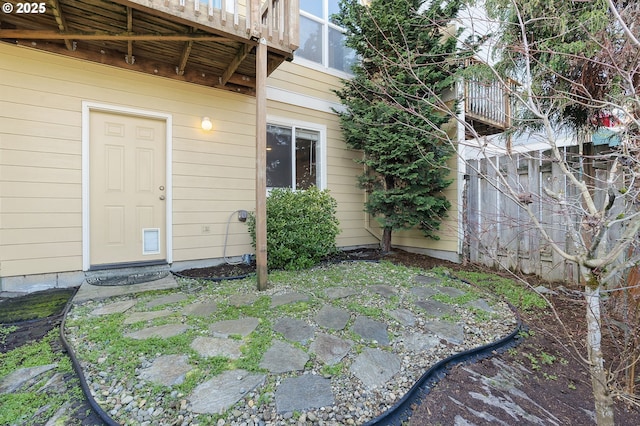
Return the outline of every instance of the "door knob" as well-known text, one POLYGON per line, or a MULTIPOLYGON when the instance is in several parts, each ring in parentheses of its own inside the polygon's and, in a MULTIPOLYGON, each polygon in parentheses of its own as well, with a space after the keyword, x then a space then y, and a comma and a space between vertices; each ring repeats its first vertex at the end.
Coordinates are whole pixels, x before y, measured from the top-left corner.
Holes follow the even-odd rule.
POLYGON ((161 200, 165 200, 165 196, 163 195, 162 195, 158 198, 161 200))
POLYGON ((161 191, 165 189, 165 187, 161 185, 160 187, 159 185, 159 190, 161 190, 161 191))

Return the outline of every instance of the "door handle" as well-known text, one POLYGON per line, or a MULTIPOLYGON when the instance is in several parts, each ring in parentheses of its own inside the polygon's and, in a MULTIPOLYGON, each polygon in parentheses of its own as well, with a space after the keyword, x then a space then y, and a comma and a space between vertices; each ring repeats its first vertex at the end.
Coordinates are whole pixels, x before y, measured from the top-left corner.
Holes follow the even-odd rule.
POLYGON ((165 188, 162 184, 160 187, 159 185, 159 190, 163 191, 165 188))
POLYGON ((165 200, 165 196, 164 195, 160 195, 159 198, 161 200, 165 200))

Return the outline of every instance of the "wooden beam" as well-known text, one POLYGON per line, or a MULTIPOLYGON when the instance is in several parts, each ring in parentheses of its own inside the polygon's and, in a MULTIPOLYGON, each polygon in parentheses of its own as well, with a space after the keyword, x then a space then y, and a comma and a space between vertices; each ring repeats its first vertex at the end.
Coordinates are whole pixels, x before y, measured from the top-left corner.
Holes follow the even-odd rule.
POLYGON ((229 81, 234 85, 221 86, 218 84, 220 76, 215 74, 207 74, 201 71, 192 70, 186 72, 181 76, 176 74, 175 69, 175 62, 173 65, 143 57, 138 57, 135 64, 125 67, 123 66, 122 53, 118 51, 111 51, 103 48, 100 52, 78 49, 75 51, 68 51, 64 46, 53 43, 41 42, 36 43, 30 42, 16 42, 16 45, 55 53, 66 56, 89 61, 120 68, 154 75, 209 87, 214 87, 226 90, 249 95, 254 95, 254 90, 252 84, 254 78, 237 74, 229 81))
POLYGON ((116 33, 104 32, 59 32, 47 30, 28 30, 0 29, 0 39, 50 40, 59 40, 72 39, 76 40, 133 41, 201 41, 232 42, 228 38, 207 34, 192 34, 182 33, 160 34, 139 34, 127 32, 116 33))
MULTIPOLYGON (((127 43, 127 50, 126 63, 132 65, 135 61, 133 54, 133 41, 129 40, 127 43)), ((132 32, 133 27, 133 23, 132 8, 131 7, 127 7, 127 31, 132 32)))
POLYGON ((267 51, 267 46, 265 38, 261 38, 256 50, 256 261, 257 287, 259 291, 266 290, 267 286, 267 238, 266 205, 266 141, 267 137, 266 108, 267 51))
MULTIPOLYGON (((58 27, 61 32, 65 32, 67 29, 67 25, 58 0, 50 0, 50 5, 58 27)), ((73 40, 66 38, 68 39, 64 39, 65 46, 71 51, 75 50, 75 46, 73 40)))
POLYGON ((223 73, 221 77, 220 84, 224 86, 235 72, 251 51, 251 45, 243 44, 237 52, 234 58, 223 73))
POLYGON ((192 39, 191 41, 185 42, 185 44, 181 53, 181 55, 178 66, 176 68, 176 73, 179 75, 183 75, 185 70, 186 65, 188 61, 190 53, 192 49, 193 43, 192 39))

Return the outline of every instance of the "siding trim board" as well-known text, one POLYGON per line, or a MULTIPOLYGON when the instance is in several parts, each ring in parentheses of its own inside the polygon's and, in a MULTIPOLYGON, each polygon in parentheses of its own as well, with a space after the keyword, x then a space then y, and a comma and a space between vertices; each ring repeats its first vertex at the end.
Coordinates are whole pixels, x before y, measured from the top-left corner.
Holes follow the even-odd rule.
POLYGON ((165 207, 166 221, 165 233, 166 247, 166 262, 171 264, 173 260, 173 237, 172 232, 173 226, 172 187, 172 115, 160 112, 88 101, 82 101, 82 108, 82 237, 82 263, 83 271, 87 271, 91 268, 90 247, 90 169, 89 165, 90 151, 90 118, 92 112, 104 112, 137 117, 149 118, 164 121, 166 129, 165 135, 166 159, 166 203, 165 207))
POLYGON ((334 113, 334 111, 345 111, 345 107, 340 102, 333 102, 307 95, 293 92, 276 87, 268 86, 267 89, 267 98, 272 101, 275 101, 299 107, 311 109, 317 111, 328 113, 334 113))

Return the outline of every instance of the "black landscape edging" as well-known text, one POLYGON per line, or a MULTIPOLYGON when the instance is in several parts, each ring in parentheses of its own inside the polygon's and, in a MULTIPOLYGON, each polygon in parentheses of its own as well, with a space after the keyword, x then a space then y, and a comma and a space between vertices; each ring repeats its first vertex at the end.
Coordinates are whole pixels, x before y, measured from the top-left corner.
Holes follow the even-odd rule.
MULTIPOLYGON (((527 327, 522 322, 515 308, 509 304, 512 311, 516 314, 517 320, 516 328, 508 335, 494 342, 455 354, 438 362, 428 369, 404 396, 393 406, 383 414, 367 422, 362 426, 399 426, 408 420, 413 411, 412 407, 428 394, 433 386, 439 382, 456 365, 463 363, 473 363, 488 358, 493 355, 502 353, 519 344, 521 332, 526 331, 527 327)), ((101 419, 109 426, 120 426, 97 403, 91 394, 80 364, 76 356, 64 335, 64 328, 67 315, 73 300, 72 296, 64 310, 60 327, 60 336, 63 344, 72 361, 72 365, 78 376, 84 394, 92 408, 101 419)), ((243 279, 256 274, 252 273, 239 276, 207 278, 184 276, 175 272, 171 273, 181 278, 198 279, 217 282, 229 280, 243 279)), ((347 261, 365 261, 377 263, 378 260, 341 260, 335 263, 347 261)), ((470 285, 466 280, 457 279, 470 285)))
POLYGON ((452 367, 459 364, 466 363, 471 364, 487 358, 493 355, 500 354, 520 343, 520 334, 528 329, 522 322, 514 307, 510 305, 511 309, 516 313, 518 319, 516 328, 508 335, 494 342, 455 354, 438 362, 428 369, 404 396, 401 400, 384 413, 364 424, 363 426, 390 426, 401 425, 409 419, 413 411, 412 407, 420 402, 430 391, 432 387, 445 377, 452 367))
POLYGON ((120 424, 114 421, 100 406, 95 400, 92 395, 83 373, 82 368, 71 346, 66 339, 64 332, 66 320, 66 317, 73 303, 74 294, 69 300, 65 308, 60 326, 60 337, 64 347, 72 362, 73 367, 79 379, 81 387, 87 401, 96 414, 101 418, 105 425, 112 426, 120 426, 120 424))
POLYGON ((186 275, 183 275, 177 272, 172 272, 172 274, 180 278, 187 279, 191 279, 208 281, 215 282, 238 280, 250 277, 255 275, 255 273, 250 273, 236 276, 232 276, 226 277, 225 276, 219 277, 194 277, 186 275))

